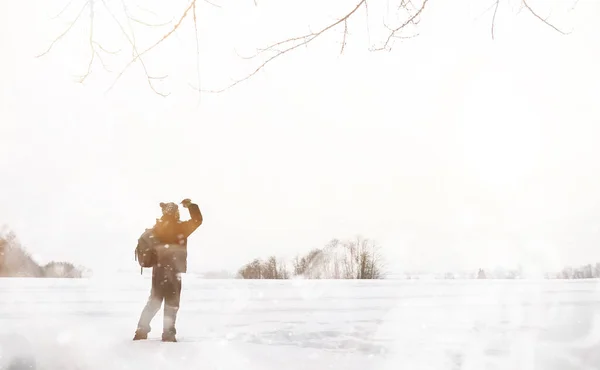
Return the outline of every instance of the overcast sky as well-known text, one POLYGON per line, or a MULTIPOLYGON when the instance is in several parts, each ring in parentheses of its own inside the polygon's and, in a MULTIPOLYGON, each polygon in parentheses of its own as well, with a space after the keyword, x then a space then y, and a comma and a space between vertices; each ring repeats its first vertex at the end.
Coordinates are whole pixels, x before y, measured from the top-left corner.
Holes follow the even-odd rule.
MULTIPOLYGON (((83 6, 83 0, 74 0, 61 19, 50 20, 68 1, 1 2, 0 7, 0 175, 0 223, 9 226, 42 263, 55 258, 73 261, 95 269, 138 268, 132 254, 138 235, 160 215, 159 202, 190 198, 199 204, 206 220, 189 241, 190 270, 235 269, 252 258, 273 255, 288 257, 323 245, 332 238, 350 238, 358 234, 374 239, 383 247, 390 269, 457 269, 522 264, 547 268, 600 261, 600 78, 599 7, 596 1, 582 0, 570 11, 573 2, 528 2, 570 35, 562 36, 513 4, 503 3, 498 12, 494 42, 490 35, 491 12, 485 13, 487 5, 474 0, 429 3, 415 38, 396 42, 391 52, 369 52, 368 45, 382 43, 386 31, 381 22, 389 3, 371 1, 368 25, 363 10, 348 23, 350 34, 344 54, 340 55, 341 28, 310 45, 278 59, 250 80, 223 94, 199 96, 189 85, 197 85, 196 46, 191 22, 145 58, 153 75, 170 75, 158 88, 171 93, 166 99, 151 92, 139 63, 133 64, 109 93, 105 93, 117 76, 104 71, 97 58, 85 85, 74 82, 86 70, 89 56, 89 12, 44 58, 37 58, 83 6)), ((217 0, 220 9, 203 2, 199 10, 200 84, 204 89, 219 88, 251 71, 258 62, 239 58, 276 41, 317 29, 354 7, 354 1, 346 0, 324 7, 323 2, 263 0, 232 3, 217 0)), ((100 1, 96 1, 94 35, 105 50, 122 50, 118 56, 104 56, 108 65, 119 73, 132 51, 100 1)), ((155 16, 126 0, 130 12, 145 23, 170 21, 186 7, 186 1, 152 1, 143 6, 159 14, 155 16)), ((161 37, 169 28, 148 28, 132 21, 140 49, 161 37)), ((122 1, 106 1, 116 17, 123 17, 122 1)))

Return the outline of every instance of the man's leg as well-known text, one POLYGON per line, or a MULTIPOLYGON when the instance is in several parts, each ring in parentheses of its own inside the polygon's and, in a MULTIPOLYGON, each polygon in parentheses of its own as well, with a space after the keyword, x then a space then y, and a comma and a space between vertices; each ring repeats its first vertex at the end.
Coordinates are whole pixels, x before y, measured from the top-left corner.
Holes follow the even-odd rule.
POLYGON ((176 341, 175 336, 177 332, 175 327, 177 315, 179 309, 181 292, 181 280, 178 274, 171 277, 165 287, 164 295, 165 297, 164 316, 163 325, 163 340, 168 341, 176 341))
POLYGON ((162 304, 164 297, 163 291, 159 285, 158 279, 153 276, 152 283, 152 287, 150 295, 146 304, 140 316, 137 327, 136 334, 134 339, 146 339, 148 334, 151 330, 150 324, 152 320, 159 310, 162 304))
POLYGON ((143 340, 151 330, 150 324, 152 320, 156 314, 159 310, 162 304, 162 297, 157 295, 151 294, 140 316, 137 327, 136 333, 136 337, 142 337, 143 340))

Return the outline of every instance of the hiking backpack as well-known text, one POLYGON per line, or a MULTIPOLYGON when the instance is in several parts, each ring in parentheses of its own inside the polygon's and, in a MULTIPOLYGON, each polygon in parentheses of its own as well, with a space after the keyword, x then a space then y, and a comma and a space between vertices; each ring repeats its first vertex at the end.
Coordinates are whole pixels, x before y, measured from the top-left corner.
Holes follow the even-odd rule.
POLYGON ((157 262, 157 257, 156 246, 159 242, 157 238, 153 235, 153 229, 146 229, 139 238, 135 252, 135 258, 138 262, 141 268, 141 272, 143 272, 143 268, 147 268, 154 267, 157 262))

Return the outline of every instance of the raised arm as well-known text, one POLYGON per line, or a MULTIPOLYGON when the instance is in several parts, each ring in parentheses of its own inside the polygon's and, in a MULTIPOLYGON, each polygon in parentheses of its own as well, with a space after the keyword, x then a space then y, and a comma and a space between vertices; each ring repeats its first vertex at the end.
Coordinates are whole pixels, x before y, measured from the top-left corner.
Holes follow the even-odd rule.
POLYGON ((190 202, 186 202, 184 205, 188 210, 190 214, 190 220, 185 221, 181 223, 184 234, 186 238, 190 236, 203 222, 203 217, 200 210, 198 205, 194 203, 190 202))

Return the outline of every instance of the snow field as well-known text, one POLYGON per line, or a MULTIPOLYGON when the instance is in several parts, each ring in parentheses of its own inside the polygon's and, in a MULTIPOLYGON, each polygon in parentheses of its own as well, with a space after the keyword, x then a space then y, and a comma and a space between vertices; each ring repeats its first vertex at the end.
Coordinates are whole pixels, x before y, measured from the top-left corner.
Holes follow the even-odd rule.
POLYGON ((150 281, 147 276, 120 275, 109 279, 94 278, 77 280, 45 279, 0 279, 0 369, 29 365, 36 369, 268 369, 379 369, 383 370, 412 369, 464 370, 499 369, 543 370, 600 369, 600 295, 598 281, 520 280, 372 281, 288 280, 273 281, 225 280, 203 280, 185 275, 181 307, 177 323, 179 343, 161 343, 162 312, 154 320, 150 341, 131 342, 137 320, 149 293, 150 281))

